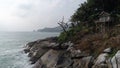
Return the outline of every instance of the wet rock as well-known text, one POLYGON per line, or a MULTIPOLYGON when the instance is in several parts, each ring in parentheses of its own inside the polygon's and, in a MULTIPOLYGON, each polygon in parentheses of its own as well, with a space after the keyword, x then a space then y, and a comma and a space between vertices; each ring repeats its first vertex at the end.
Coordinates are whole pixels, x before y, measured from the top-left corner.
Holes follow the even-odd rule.
POLYGON ((31 59, 30 57, 31 64, 37 63, 35 62, 49 50, 41 49, 39 49, 35 51, 36 52, 30 53, 29 52, 29 56, 31 54, 31 59))
POLYGON ((30 52, 30 48, 35 45, 33 44, 36 44, 36 41, 32 42, 30 42, 27 44, 26 45, 24 48, 25 48, 24 51, 26 53, 30 52))
POLYGON ((25 54, 26 53, 30 52, 30 49, 28 48, 26 49, 24 49, 25 54))
POLYGON ((30 58, 30 60, 32 64, 36 63, 39 58, 41 58, 41 56, 42 56, 50 49, 44 49, 44 47, 48 47, 53 45, 53 43, 56 39, 56 37, 50 37, 52 38, 42 39, 44 40, 39 40, 32 42, 31 42, 27 44, 25 50, 24 48, 25 53, 28 53, 28 55, 30 58))
POLYGON ((31 47, 38 42, 36 41, 32 42, 30 42, 25 46, 31 47))

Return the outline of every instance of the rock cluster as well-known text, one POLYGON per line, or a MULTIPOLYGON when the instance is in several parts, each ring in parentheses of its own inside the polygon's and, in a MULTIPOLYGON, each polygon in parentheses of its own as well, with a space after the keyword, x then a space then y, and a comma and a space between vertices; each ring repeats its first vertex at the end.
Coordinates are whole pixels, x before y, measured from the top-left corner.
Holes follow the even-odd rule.
POLYGON ((56 38, 52 37, 53 38, 48 38, 43 40, 39 40, 32 42, 31 42, 27 44, 25 49, 25 53, 28 53, 28 55, 30 58, 31 64, 34 64, 33 68, 120 68, 120 49, 113 57, 109 57, 110 53, 111 55, 112 49, 113 48, 108 48, 103 51, 103 53, 101 53, 96 59, 94 56, 87 54, 83 52, 80 51, 82 50, 78 50, 74 48, 74 44, 70 42, 65 43, 63 44, 59 44, 55 42, 56 38))

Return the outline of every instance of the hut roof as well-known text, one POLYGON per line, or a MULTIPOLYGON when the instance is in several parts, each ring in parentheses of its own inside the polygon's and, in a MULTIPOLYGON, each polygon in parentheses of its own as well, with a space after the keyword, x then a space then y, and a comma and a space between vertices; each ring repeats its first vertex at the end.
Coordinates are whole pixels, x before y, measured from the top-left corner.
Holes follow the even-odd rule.
POLYGON ((101 17, 111 16, 110 15, 110 14, 104 11, 103 11, 98 15, 101 17))

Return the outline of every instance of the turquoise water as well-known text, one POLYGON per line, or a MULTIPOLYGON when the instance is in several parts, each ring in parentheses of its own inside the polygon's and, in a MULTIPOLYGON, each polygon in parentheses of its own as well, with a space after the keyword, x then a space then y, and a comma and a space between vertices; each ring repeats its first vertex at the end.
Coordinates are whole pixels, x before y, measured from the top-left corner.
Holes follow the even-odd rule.
POLYGON ((31 68, 32 66, 31 64, 30 66, 29 57, 28 59, 27 54, 25 54, 24 55, 23 48, 25 45, 27 43, 31 41, 32 41, 45 38, 47 37, 56 36, 60 34, 58 33, 52 33, 48 32, 50 33, 44 32, 0 32, 0 68, 31 68))

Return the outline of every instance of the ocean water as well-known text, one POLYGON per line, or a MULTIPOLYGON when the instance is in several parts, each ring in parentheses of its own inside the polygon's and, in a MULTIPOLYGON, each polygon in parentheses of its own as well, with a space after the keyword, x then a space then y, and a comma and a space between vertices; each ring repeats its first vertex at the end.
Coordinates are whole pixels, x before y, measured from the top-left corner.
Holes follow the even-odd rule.
POLYGON ((27 53, 26 55, 23 51, 24 48, 23 48, 25 45, 26 44, 29 42, 34 41, 39 39, 43 39, 47 37, 56 36, 60 35, 58 34, 60 33, 41 32, 0 32, 0 68, 30 68, 34 65, 30 65, 30 62, 28 56, 27 58, 27 53))

